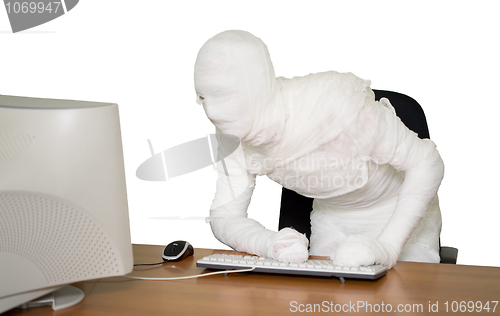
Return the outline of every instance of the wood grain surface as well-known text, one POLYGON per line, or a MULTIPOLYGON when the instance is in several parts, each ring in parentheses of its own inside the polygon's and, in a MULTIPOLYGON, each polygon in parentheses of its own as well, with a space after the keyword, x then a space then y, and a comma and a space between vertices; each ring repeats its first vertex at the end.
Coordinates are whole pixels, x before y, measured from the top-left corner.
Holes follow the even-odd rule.
MULTIPOLYGON (((473 313, 480 311, 491 315, 500 314, 500 308, 494 301, 500 301, 500 268, 441 264, 399 262, 386 276, 374 281, 347 279, 345 283, 335 278, 275 275, 258 273, 243 273, 223 274, 184 280, 157 281, 135 280, 119 277, 81 282, 74 285, 84 291, 85 299, 76 306, 57 312, 46 306, 29 310, 13 309, 4 315, 132 315, 281 315, 315 311, 321 313, 346 313, 359 314, 366 313, 417 314, 421 315, 449 313, 470 314, 473 302, 473 313), (489 311, 484 309, 488 301, 489 311)), ((177 263, 167 263, 157 266, 136 267, 130 275, 159 278, 195 275, 212 271, 196 267, 196 260, 213 253, 224 253, 239 254, 234 251, 203 249, 195 249, 195 255, 177 263)), ((164 246, 146 245, 133 245, 135 263, 162 262, 161 255, 164 246)))

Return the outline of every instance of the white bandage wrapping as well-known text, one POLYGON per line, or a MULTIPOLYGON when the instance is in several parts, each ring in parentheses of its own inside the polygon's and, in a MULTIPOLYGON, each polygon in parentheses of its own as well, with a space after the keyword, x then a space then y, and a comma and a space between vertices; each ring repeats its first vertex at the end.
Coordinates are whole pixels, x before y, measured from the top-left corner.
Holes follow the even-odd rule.
POLYGON ((312 216, 311 254, 330 255, 339 264, 359 265, 377 263, 393 266, 398 258, 418 261, 437 262, 437 242, 441 226, 441 219, 436 195, 444 172, 443 163, 433 141, 420 139, 400 121, 388 99, 376 102, 369 82, 349 73, 327 72, 292 78, 276 78, 267 48, 261 40, 244 31, 228 31, 217 35, 208 41, 199 52, 195 67, 195 87, 198 99, 219 133, 233 135, 241 139, 241 146, 222 162, 218 162, 218 178, 215 198, 210 213, 213 232, 219 240, 235 249, 259 255, 271 256, 279 260, 300 262, 307 258, 307 239, 295 231, 288 229, 277 233, 269 230, 246 216, 257 175, 265 175, 284 186, 301 194, 315 199, 312 216))

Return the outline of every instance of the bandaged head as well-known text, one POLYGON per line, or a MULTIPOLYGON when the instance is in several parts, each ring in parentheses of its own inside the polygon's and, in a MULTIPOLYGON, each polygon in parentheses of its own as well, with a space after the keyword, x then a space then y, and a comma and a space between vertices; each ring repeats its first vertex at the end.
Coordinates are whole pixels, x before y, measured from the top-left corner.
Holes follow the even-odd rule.
POLYGON ((266 46, 260 39, 245 31, 227 31, 214 36, 205 43, 199 51, 195 65, 194 77, 198 103, 202 104, 208 117, 221 133, 234 135, 243 140, 249 137, 265 111, 266 107, 274 96, 276 89, 276 80, 273 66, 266 46))

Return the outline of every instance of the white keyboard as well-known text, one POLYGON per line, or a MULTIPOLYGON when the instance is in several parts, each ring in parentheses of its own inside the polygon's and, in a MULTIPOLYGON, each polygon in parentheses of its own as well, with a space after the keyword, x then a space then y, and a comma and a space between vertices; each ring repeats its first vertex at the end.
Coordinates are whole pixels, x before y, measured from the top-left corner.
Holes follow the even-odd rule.
POLYGON ((315 276, 338 277, 343 283, 345 278, 372 279, 377 279, 383 276, 387 273, 387 267, 379 265, 356 267, 344 267, 334 265, 332 261, 328 260, 308 260, 302 264, 292 263, 285 263, 269 258, 254 256, 229 255, 225 254, 213 254, 197 261, 197 267, 220 270, 243 269, 255 268, 254 272, 300 275, 311 276, 315 276))

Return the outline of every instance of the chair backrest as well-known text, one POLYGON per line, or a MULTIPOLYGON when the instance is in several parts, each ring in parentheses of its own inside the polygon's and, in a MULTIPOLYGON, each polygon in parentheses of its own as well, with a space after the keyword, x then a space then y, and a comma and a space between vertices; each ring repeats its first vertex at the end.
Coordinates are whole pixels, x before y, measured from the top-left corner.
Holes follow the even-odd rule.
MULTIPOLYGON (((310 220, 310 214, 312 210, 313 199, 301 195, 284 187, 282 193, 279 225, 279 229, 287 227, 291 227, 304 234, 309 238, 311 233, 310 220)), ((397 115, 408 128, 418 134, 419 138, 430 138, 427 123, 424 112, 418 102, 409 96, 396 92, 381 90, 373 90, 375 93, 375 99, 379 100, 384 97, 389 99, 395 110, 397 115)))
POLYGON ((399 93, 390 91, 380 90, 373 90, 375 93, 375 99, 378 100, 385 98, 389 99, 395 110, 397 115, 408 128, 418 134, 419 138, 430 138, 426 118, 423 110, 418 102, 409 96, 399 93))

